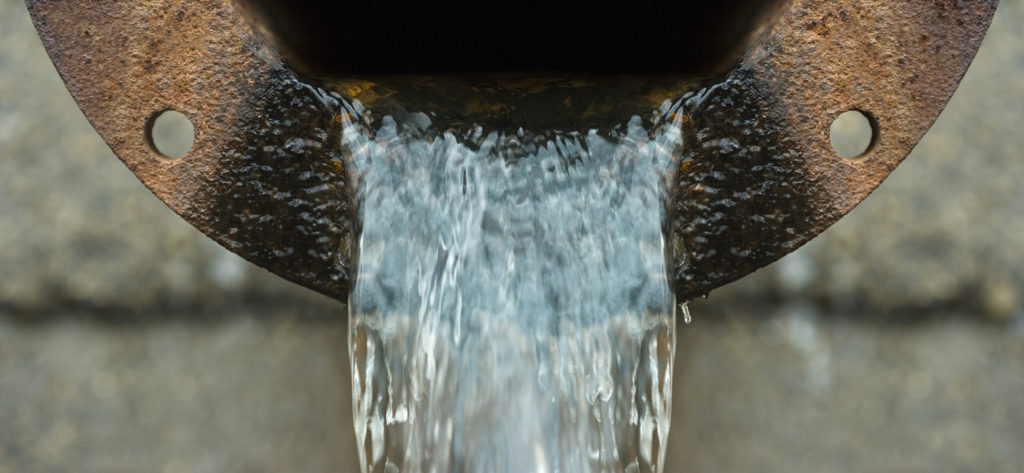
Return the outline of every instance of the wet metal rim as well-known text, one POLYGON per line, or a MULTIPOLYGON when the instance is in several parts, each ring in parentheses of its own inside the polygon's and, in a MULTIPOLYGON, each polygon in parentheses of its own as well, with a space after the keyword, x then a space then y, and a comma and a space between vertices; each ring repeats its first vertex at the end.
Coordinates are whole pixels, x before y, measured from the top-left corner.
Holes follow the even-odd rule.
MULTIPOLYGON (((827 228, 867 196, 912 149, 943 109, 973 58, 996 9, 998 0, 793 0, 725 78, 687 98, 687 144, 672 189, 667 228, 674 286, 681 299, 694 298, 782 257, 827 228), (855 161, 839 158, 829 144, 829 128, 835 117, 855 109, 869 117, 876 133, 868 153, 855 161)), ((168 206, 210 237, 249 260, 285 278, 344 301, 351 284, 357 230, 349 180, 339 146, 340 124, 331 119, 340 106, 336 97, 304 82, 284 64, 279 54, 244 20, 233 0, 102 0, 90 1, 26 0, 43 44, 85 115, 125 164, 168 206), (195 124, 195 146, 179 160, 162 159, 149 140, 147 126, 166 109, 182 112, 195 124)))

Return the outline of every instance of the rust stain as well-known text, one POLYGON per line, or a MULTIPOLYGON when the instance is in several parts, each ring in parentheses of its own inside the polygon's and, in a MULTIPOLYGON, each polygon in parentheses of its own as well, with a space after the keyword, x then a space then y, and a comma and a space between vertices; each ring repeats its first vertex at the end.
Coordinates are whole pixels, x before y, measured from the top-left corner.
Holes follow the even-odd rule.
POLYGON ((785 255, 820 233, 856 206, 905 158, 942 111, 967 69, 985 35, 999 1, 995 0, 880 1, 862 0, 793 0, 778 21, 748 52, 732 75, 735 91, 717 91, 720 96, 748 102, 739 113, 714 120, 694 115, 711 137, 699 141, 708 145, 714 137, 739 137, 738 151, 705 150, 684 160, 670 207, 676 215, 669 235, 683 251, 673 256, 679 269, 673 276, 676 293, 685 298, 695 297, 741 277, 785 255), (842 159, 830 148, 829 127, 838 114, 855 109, 868 115, 877 134, 866 156, 855 160, 842 159), (717 197, 702 197, 707 175, 715 175, 732 172, 728 179, 716 183, 717 197), (758 121, 759 137, 747 137, 732 124, 758 121), (722 206, 722 192, 740 196, 731 207, 722 206), (743 200, 752 190, 757 196, 751 203, 743 200), (761 173, 761 179, 750 180, 750 175, 761 173), (695 216, 699 222, 680 223, 695 216))
MULTIPOLYGON (((355 231, 353 194, 336 144, 339 123, 347 114, 328 93, 301 82, 269 44, 243 18, 233 0, 209 0, 204 2, 107 0, 86 2, 25 0, 41 38, 78 105, 113 150, 154 193, 189 222, 226 247, 292 281, 345 301, 350 285, 355 231), (158 112, 170 109, 184 113, 196 125, 196 145, 186 157, 176 161, 160 160, 148 141, 146 126, 158 112), (316 112, 294 116, 282 105, 288 101, 303 103, 316 112), (300 237, 273 236, 286 227, 302 229, 300 237), (285 140, 266 130, 291 134, 285 140)), ((675 118, 683 124, 691 146, 676 173, 667 232, 675 264, 671 276, 678 294, 685 299, 701 295, 775 260, 817 235, 862 201, 910 151, 941 112, 971 62, 993 16, 998 0, 833 0, 791 0, 774 23, 763 32, 720 86, 706 91, 707 100, 727 100, 738 105, 727 113, 695 99, 691 109, 675 118), (836 157, 829 144, 828 128, 835 117, 854 108, 872 116, 879 135, 867 156, 854 162, 836 157)), ((373 82, 352 82, 352 96, 377 97, 373 82)), ((592 103, 585 113, 600 113, 604 104, 592 103)))

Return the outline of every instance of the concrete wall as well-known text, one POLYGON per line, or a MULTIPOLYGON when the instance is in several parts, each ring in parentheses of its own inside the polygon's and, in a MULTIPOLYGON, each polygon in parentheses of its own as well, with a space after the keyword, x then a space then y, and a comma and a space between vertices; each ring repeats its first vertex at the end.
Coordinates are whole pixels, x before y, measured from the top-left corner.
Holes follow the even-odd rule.
MULTIPOLYGON (((42 49, 20 0, 0 0, 0 465, 0 472, 299 472, 354 471, 354 439, 351 431, 343 307, 332 301, 282 281, 224 251, 170 212, 114 157, 78 111, 42 49)), ((681 327, 676 377, 676 403, 669 471, 722 472, 912 471, 1024 472, 1024 311, 1024 60, 1024 0, 1004 0, 988 39, 954 99, 929 135, 879 190, 843 221, 790 257, 693 305, 694 323, 681 327)))

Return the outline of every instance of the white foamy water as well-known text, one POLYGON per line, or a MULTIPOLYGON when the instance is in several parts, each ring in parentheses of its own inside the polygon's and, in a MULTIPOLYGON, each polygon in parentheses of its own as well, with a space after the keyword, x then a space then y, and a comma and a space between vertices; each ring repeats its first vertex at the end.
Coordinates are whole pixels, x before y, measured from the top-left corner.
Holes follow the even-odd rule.
POLYGON ((667 278, 663 232, 666 173, 682 141, 673 106, 667 103, 646 123, 638 116, 609 133, 553 133, 542 139, 527 132, 485 134, 481 127, 459 138, 450 133, 429 133, 424 114, 406 124, 385 116, 372 126, 363 123, 358 103, 347 114, 343 143, 359 176, 361 234, 357 277, 349 305, 355 422, 364 472, 488 472, 492 473, 660 471, 669 430, 676 305, 667 278))

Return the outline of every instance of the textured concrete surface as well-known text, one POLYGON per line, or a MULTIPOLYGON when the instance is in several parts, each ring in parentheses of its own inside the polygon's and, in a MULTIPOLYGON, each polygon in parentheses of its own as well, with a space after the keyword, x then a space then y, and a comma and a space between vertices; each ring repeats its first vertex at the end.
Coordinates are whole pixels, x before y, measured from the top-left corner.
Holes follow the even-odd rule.
POLYGON ((201 325, 189 320, 121 327, 91 323, 84 314, 71 312, 44 324, 21 326, 0 322, 0 467, 0 472, 145 472, 168 473, 275 472, 339 472, 354 464, 355 438, 351 424, 345 325, 331 322, 301 322, 301 313, 282 311, 270 322, 239 308, 235 318, 201 325))
POLYGON ((1009 327, 977 323, 967 314, 948 312, 939 320, 906 324, 864 322, 858 318, 837 317, 809 304, 790 303, 779 306, 764 305, 761 311, 738 311, 709 321, 700 316, 679 337, 668 472, 1006 472, 1024 472, 1024 395, 1024 322, 1009 327))
MULTIPOLYGON (((20 0, 0 0, 0 295, 0 472, 354 472, 343 309, 338 304, 282 281, 220 249, 165 208, 112 155, 75 107, 41 48, 20 0)), ((693 305, 694 323, 680 328, 675 411, 668 472, 965 471, 1024 472, 1024 277, 1024 118, 1024 0, 1003 0, 992 30, 967 78, 934 129, 883 186, 852 214, 796 254, 693 305)))

